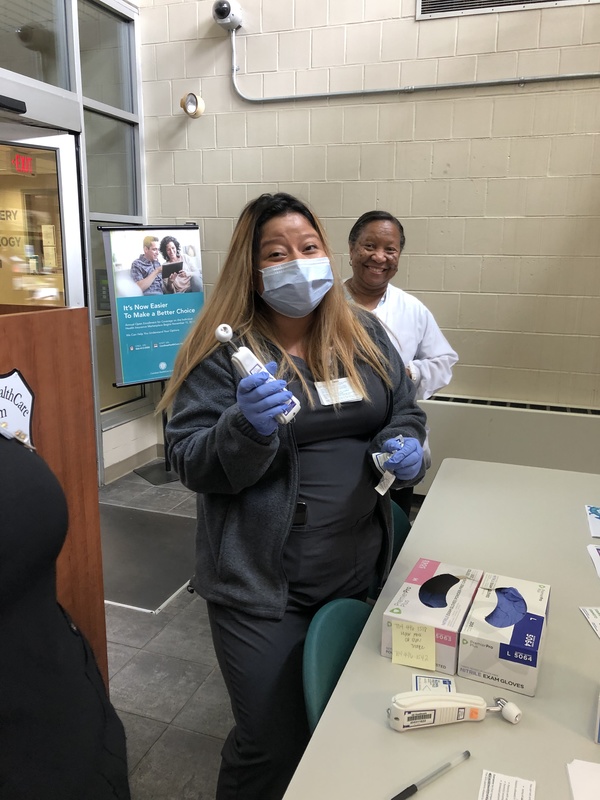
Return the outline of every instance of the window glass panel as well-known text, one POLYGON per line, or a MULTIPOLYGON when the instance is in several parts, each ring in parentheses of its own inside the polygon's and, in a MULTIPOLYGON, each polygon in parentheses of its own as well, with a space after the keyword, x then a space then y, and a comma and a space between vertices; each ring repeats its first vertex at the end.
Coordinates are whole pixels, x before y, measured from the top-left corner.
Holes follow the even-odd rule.
POLYGON ((0 302, 4 304, 65 306, 62 239, 57 169, 56 150, 22 146, 18 144, 0 143, 0 302))
POLYGON ((81 69, 83 96, 128 111, 133 111, 132 92, 130 22, 123 19, 106 9, 101 8, 87 0, 78 0, 78 11, 81 69))
POLYGON ((144 386, 138 385, 118 388, 114 385, 116 381, 112 326, 110 319, 110 302, 104 245, 102 232, 97 229, 101 222, 93 222, 90 227, 89 235, 91 263, 95 292, 95 315, 98 321, 95 328, 96 332, 96 337, 98 372, 98 380, 101 411, 106 411, 125 403, 143 398, 145 394, 144 386))
POLYGON ((0 67, 37 80, 65 89, 69 89, 67 61, 65 0, 0 0, 0 67))
POLYGON ((98 377, 100 400, 100 410, 105 411, 128 402, 145 397, 145 385, 135 385, 118 388, 114 386, 116 381, 113 342, 112 323, 106 320, 100 325, 96 325, 96 337, 98 377))
POLYGON ((90 230, 90 249, 91 263, 95 293, 95 314, 97 317, 104 316, 110 316, 110 302, 105 254, 102 232, 98 230, 98 225, 103 223, 92 223, 90 230))
POLYGON ((134 125, 94 112, 86 110, 84 116, 89 196, 89 205, 91 212, 127 215, 135 215, 137 211, 135 199, 134 138, 134 125))

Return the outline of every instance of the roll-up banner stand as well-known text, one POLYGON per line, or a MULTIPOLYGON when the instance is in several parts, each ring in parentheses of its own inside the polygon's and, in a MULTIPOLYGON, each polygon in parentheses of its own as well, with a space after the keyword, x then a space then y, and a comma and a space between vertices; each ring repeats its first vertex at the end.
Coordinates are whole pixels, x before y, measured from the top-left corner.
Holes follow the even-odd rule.
POLYGON ((178 226, 98 227, 103 233, 112 321, 116 385, 121 386, 167 380, 171 375, 178 350, 203 306, 204 298, 199 228, 196 224, 178 226))

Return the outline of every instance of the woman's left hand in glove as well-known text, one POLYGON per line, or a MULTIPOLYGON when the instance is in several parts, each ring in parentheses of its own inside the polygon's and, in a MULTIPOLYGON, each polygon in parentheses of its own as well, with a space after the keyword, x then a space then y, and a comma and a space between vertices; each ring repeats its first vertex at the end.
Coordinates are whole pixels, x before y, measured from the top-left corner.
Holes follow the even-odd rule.
POLYGON ((403 481, 409 481, 416 477, 420 471, 423 458, 423 450, 419 441, 411 437, 403 439, 403 443, 401 446, 397 439, 390 439, 385 442, 382 447, 382 451, 392 453, 391 457, 383 464, 384 469, 392 472, 397 479, 403 481))

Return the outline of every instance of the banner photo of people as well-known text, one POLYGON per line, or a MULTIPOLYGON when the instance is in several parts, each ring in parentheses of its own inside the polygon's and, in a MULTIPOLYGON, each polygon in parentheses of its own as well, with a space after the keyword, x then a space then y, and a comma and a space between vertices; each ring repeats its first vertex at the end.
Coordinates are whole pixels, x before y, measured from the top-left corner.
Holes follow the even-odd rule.
POLYGON ((190 327, 203 307, 204 298, 199 229, 196 225, 178 226, 140 226, 133 228, 99 228, 103 233, 112 321, 116 379, 116 386, 122 386, 168 379, 172 373, 176 354, 190 327))

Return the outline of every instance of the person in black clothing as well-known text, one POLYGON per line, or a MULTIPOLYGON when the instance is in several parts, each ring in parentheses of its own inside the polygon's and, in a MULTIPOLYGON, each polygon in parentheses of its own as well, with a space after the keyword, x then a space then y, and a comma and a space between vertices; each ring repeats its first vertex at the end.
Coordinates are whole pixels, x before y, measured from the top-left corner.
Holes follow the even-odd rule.
POLYGON ((68 507, 60 484, 42 458, 0 427, 0 505, 3 511, 0 526, 0 800, 130 800, 124 728, 107 696, 105 687, 89 644, 56 599, 55 563, 68 529, 68 507))
POLYGON ((182 346, 160 408, 173 407, 166 431, 170 460, 182 483, 198 495, 195 589, 206 601, 216 655, 230 696, 235 724, 224 744, 216 800, 281 800, 310 736, 302 688, 302 653, 307 629, 317 610, 332 599, 348 597, 365 598, 374 577, 385 579, 392 559, 392 511, 388 493, 380 485, 383 470, 394 486, 413 484, 424 475, 421 444, 425 437, 425 413, 415 404, 415 389, 394 346, 374 315, 347 302, 321 222, 302 201, 286 193, 263 194, 245 206, 234 231, 230 248, 209 301, 182 346), (266 366, 240 379, 231 361, 232 345, 222 346, 215 336, 225 323, 233 329, 236 346, 247 346, 266 366), (281 414, 297 408, 301 408, 290 425, 281 422, 281 414), (381 470, 373 455, 386 452, 381 470))

